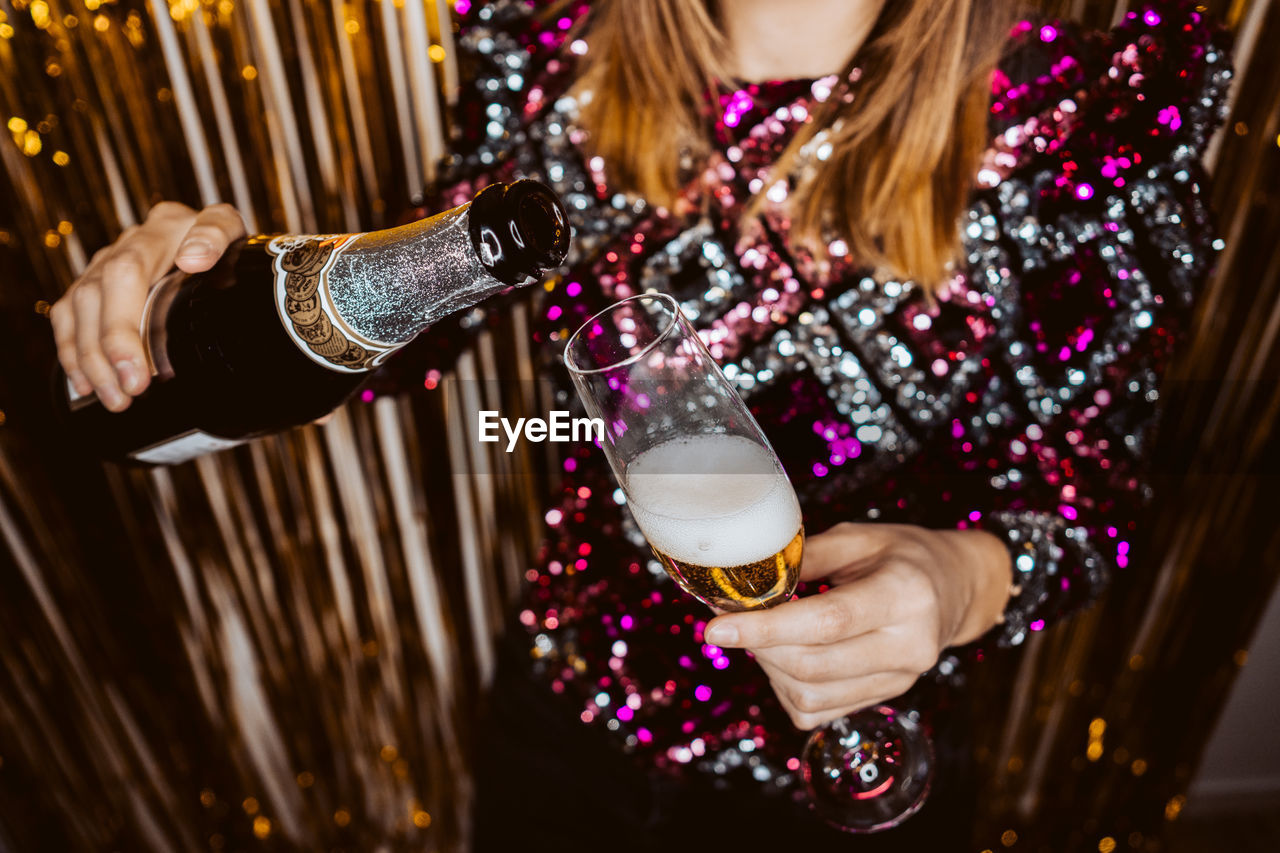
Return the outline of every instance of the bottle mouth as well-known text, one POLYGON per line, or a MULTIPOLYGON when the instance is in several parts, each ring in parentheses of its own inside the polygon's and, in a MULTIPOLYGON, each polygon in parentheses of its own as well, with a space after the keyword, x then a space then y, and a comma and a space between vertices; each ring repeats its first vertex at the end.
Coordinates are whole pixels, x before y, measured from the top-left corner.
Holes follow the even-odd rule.
POLYGON ((496 279, 508 284, 518 284, 528 277, 559 266, 567 256, 571 231, 565 209, 553 190, 538 181, 523 179, 510 184, 495 184, 485 188, 473 200, 469 214, 471 234, 485 266, 496 279))

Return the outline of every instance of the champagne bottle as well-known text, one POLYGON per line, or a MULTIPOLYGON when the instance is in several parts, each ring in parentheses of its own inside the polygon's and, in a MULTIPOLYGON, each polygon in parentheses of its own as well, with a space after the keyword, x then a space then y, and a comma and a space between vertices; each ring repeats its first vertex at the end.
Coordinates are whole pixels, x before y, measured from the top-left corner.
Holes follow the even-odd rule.
POLYGON ((93 395, 79 396, 59 371, 54 403, 64 412, 77 442, 108 458, 145 464, 173 464, 321 417, 340 405, 372 371, 431 323, 561 264, 566 254, 570 235, 564 209, 552 191, 534 180, 486 186, 471 202, 420 221, 383 231, 340 235, 250 236, 233 243, 213 268, 197 275, 173 271, 151 290, 140 327, 153 381, 125 412, 111 413, 93 395))

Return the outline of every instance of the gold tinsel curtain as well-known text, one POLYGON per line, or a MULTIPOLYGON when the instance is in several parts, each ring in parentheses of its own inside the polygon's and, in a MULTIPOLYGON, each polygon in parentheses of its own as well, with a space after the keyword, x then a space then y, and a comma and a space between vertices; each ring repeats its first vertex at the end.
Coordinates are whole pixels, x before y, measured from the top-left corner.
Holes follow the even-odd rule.
MULTIPOLYGON (((491 642, 534 540, 544 458, 483 455, 466 436, 470 414, 538 393, 520 310, 477 338, 449 376, 428 378, 421 392, 354 402, 330 421, 180 467, 144 473, 86 462, 57 445, 47 409, 53 353, 44 312, 99 248, 162 199, 233 202, 259 231, 360 231, 388 224, 432 177, 457 76, 449 8, 437 0, 0 0, 0 331, 12 355, 0 375, 0 853, 12 850, 465 849, 469 798, 466 753, 477 695, 492 667, 491 642)), ((976 749, 987 782, 974 849, 1157 849, 1156 828, 1178 816, 1188 781, 1274 580, 1280 543, 1265 492, 1279 469, 1270 433, 1277 414, 1280 316, 1280 125, 1280 64, 1265 46, 1280 43, 1280 2, 1241 0, 1209 4, 1238 34, 1233 116, 1213 151, 1216 211, 1228 247, 1176 376, 1161 450, 1162 499, 1149 529, 1156 557, 1121 574, 1103 603, 975 670, 976 749)), ((1096 27, 1111 24, 1126 3, 1065 2, 1065 13, 1096 27)))

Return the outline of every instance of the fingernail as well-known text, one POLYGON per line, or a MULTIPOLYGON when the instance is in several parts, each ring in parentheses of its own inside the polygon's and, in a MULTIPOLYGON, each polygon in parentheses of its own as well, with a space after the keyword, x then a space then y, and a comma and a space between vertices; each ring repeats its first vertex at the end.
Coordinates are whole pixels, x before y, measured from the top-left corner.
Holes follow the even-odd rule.
POLYGON ((125 360, 116 363, 115 366, 121 387, 126 393, 133 394, 137 392, 141 384, 141 373, 137 367, 133 362, 125 360))
POLYGON ((92 385, 87 379, 84 374, 79 371, 73 371, 67 376, 76 392, 83 396, 90 394, 93 390, 92 385))
POLYGON ((177 260, 192 260, 201 259, 212 254, 212 247, 203 241, 193 240, 182 245, 177 255, 177 260))
POLYGON ((736 627, 730 624, 714 624, 707 629, 705 639, 709 644, 723 646, 731 646, 737 643, 739 639, 739 635, 736 627))
POLYGON ((108 387, 98 390, 98 395, 103 404, 109 409, 115 409, 123 406, 125 402, 124 396, 117 390, 113 387, 108 387))

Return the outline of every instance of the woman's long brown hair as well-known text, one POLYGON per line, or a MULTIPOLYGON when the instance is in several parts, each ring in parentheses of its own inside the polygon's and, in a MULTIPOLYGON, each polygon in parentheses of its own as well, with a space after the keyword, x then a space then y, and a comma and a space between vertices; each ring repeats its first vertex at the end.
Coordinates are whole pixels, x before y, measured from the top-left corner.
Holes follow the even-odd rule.
MULTIPOLYGON (((775 179, 795 179, 786 209, 796 241, 821 257, 826 239, 843 238, 854 260, 936 288, 944 284, 959 247, 959 225, 984 148, 989 144, 987 125, 991 74, 1014 18, 1015 0, 888 0, 863 46, 851 57, 842 81, 856 68, 861 72, 847 99, 838 86, 793 139, 774 166, 775 179), (817 133, 822 133, 821 158, 809 156, 817 133)), ((586 39, 590 46, 577 87, 584 97, 579 120, 591 137, 590 149, 607 163, 611 182, 660 203, 672 203, 680 189, 681 154, 695 161, 708 150, 707 94, 724 91, 732 78, 719 59, 727 55, 726 39, 708 0, 602 0, 589 19, 586 39)), ((754 216, 764 203, 758 198, 746 211, 754 216)))

